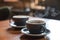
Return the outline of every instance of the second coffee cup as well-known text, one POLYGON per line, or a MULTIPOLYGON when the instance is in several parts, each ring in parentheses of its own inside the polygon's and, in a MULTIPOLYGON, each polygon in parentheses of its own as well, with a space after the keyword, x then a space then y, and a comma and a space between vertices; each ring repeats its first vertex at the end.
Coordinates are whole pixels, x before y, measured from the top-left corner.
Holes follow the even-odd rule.
POLYGON ((26 25, 28 26, 26 26, 30 33, 33 34, 40 34, 44 32, 46 28, 45 25, 46 24, 45 21, 39 20, 29 20, 31 21, 26 21, 26 25))
POLYGON ((29 18, 29 16, 21 15, 14 15, 16 16, 12 16, 14 17, 12 18, 14 22, 15 25, 20 26, 25 26, 26 22, 29 18))

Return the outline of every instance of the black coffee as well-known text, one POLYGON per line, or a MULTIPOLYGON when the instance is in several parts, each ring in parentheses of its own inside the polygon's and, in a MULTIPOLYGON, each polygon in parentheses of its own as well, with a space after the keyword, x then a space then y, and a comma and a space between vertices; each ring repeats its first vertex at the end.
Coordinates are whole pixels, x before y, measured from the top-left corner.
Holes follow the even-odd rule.
POLYGON ((40 24, 38 23, 42 24, 45 22, 38 20, 33 20, 29 22, 32 24, 40 24))

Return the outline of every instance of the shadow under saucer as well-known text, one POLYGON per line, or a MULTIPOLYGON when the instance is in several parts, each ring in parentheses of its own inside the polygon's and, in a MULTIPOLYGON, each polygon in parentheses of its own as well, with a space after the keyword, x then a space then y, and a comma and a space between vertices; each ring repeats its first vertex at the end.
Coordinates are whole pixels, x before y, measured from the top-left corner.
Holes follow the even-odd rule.
POLYGON ((20 38, 20 40, 49 40, 49 37, 45 36, 29 36, 24 34, 24 36, 23 34, 20 38))
POLYGON ((15 34, 20 34, 21 33, 20 30, 22 29, 18 28, 20 29, 16 28, 9 28, 6 30, 10 33, 15 34))

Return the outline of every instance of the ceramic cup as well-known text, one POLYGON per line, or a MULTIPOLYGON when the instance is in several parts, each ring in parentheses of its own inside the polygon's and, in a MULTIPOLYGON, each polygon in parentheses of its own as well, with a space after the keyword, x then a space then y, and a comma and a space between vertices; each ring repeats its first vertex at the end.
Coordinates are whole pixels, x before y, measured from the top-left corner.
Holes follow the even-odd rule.
POLYGON ((16 16, 12 16, 14 17, 12 18, 14 22, 15 25, 20 26, 25 26, 26 22, 29 18, 29 16, 21 15, 14 15, 16 16))
POLYGON ((27 28, 31 34, 39 34, 44 32, 46 28, 45 25, 46 25, 45 21, 39 20, 28 20, 30 21, 26 21, 26 23, 27 27, 26 25, 27 28))

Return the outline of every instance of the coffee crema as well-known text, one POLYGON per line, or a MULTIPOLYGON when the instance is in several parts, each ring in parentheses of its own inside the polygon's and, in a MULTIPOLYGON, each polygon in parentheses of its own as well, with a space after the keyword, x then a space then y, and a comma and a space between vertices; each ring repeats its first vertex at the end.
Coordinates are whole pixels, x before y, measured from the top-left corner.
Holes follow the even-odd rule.
POLYGON ((38 20, 29 20, 31 21, 26 21, 26 23, 31 24, 44 24, 45 22, 46 21, 38 20))
POLYGON ((16 15, 18 16, 13 16, 13 18, 28 18, 30 16, 20 15, 16 15))

